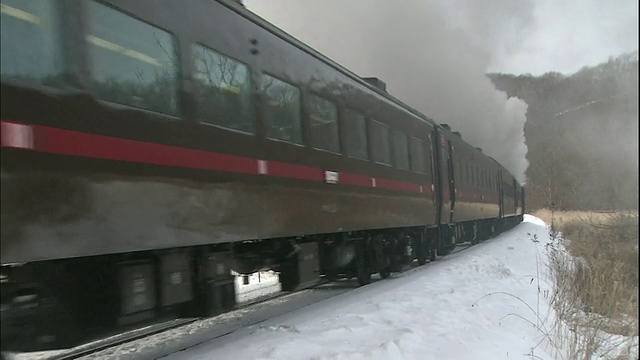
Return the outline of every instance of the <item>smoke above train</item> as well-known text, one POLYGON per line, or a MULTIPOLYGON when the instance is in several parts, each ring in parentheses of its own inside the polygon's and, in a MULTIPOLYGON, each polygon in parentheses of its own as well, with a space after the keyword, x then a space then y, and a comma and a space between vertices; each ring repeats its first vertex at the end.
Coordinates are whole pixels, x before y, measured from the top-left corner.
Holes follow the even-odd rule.
MULTIPOLYGON (((486 73, 493 56, 482 39, 473 38, 448 21, 446 8, 437 2, 410 1, 394 2, 376 0, 365 3, 330 0, 315 3, 278 0, 267 3, 249 0, 244 2, 248 8, 348 68, 363 76, 375 76, 386 82, 388 92, 440 123, 448 123, 454 131, 460 131, 464 139, 505 166, 520 183, 525 183, 525 172, 528 166, 527 151, 524 134, 527 104, 520 99, 510 98, 503 92, 496 90, 486 73)), ((527 22, 526 11, 508 6, 505 14, 520 13, 519 21, 527 22)))

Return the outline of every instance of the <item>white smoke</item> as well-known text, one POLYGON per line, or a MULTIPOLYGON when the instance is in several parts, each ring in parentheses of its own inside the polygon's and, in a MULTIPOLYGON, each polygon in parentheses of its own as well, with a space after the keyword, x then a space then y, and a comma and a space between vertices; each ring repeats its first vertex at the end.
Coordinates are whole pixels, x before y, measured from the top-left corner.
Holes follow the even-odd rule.
POLYGON ((476 6, 484 15, 477 17, 473 7, 452 17, 453 8, 449 2, 414 0, 395 1, 381 0, 356 1, 326 0, 321 1, 287 0, 257 1, 245 0, 248 8, 361 76, 374 76, 386 81, 388 92, 440 123, 449 123, 454 131, 460 131, 464 139, 501 163, 524 184, 527 165, 524 132, 527 104, 516 98, 509 99, 505 93, 497 90, 485 74, 495 56, 493 49, 501 48, 513 42, 516 37, 506 34, 499 36, 501 29, 494 24, 496 13, 508 20, 516 16, 521 20, 506 22, 513 28, 526 26, 531 13, 530 6, 526 2, 519 6, 509 6, 511 0, 493 1, 491 7, 476 6), (484 27, 491 30, 484 35, 476 31, 484 27))

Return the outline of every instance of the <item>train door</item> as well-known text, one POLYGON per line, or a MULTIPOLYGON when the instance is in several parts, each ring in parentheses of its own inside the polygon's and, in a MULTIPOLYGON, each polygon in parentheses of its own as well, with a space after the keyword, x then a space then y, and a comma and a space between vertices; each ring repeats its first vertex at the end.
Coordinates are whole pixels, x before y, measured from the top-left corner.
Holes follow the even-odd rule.
POLYGON ((518 185, 518 184, 514 178, 513 183, 513 188, 514 208, 514 214, 518 215, 519 202, 518 185))
POLYGON ((524 215, 526 210, 525 207, 525 193, 524 186, 520 188, 521 192, 521 211, 522 211, 521 215, 524 215))
POLYGON ((430 183, 431 189, 432 199, 436 213, 436 223, 439 223, 439 217, 438 217, 440 201, 437 190, 440 189, 436 167, 437 163, 437 159, 436 152, 434 145, 434 131, 432 130, 428 133, 427 142, 428 156, 430 175, 430 183))
POLYGON ((498 173, 498 180, 497 178, 498 188, 499 208, 499 218, 503 218, 504 216, 504 195, 502 177, 502 170, 499 170, 498 173))
POLYGON ((436 143, 434 147, 436 151, 437 163, 437 167, 439 194, 439 216, 438 214, 439 224, 447 224, 451 222, 452 211, 451 192, 453 191, 451 181, 452 163, 449 150, 450 145, 444 134, 438 131, 436 139, 436 143))
POLYGON ((453 218, 456 199, 456 187, 454 167, 453 158, 453 147, 451 141, 447 140, 447 162, 449 185, 449 193, 450 209, 450 213, 449 222, 452 223, 454 219, 453 218))

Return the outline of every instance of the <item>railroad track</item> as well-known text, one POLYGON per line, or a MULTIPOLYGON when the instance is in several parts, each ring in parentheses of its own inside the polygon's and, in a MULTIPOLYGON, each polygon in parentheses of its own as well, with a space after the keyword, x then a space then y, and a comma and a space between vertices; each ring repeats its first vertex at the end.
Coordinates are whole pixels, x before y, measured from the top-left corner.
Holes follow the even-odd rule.
MULTIPOLYGON (((38 353, 34 358, 41 360, 69 360, 82 358, 137 341, 162 333, 189 325, 201 320, 214 320, 221 317, 224 318, 235 312, 241 312, 246 309, 253 307, 288 296, 298 294, 299 292, 278 291, 278 292, 262 296, 243 302, 230 311, 219 315, 208 318, 199 318, 177 319, 145 326, 137 329, 99 339, 67 350, 56 351, 48 357, 47 352, 38 353)), ((2 359, 12 359, 14 356, 21 359, 28 358, 27 354, 10 354, 2 354, 2 359)), ((327 284, 327 281, 321 280, 315 285, 300 291, 312 290, 327 284)), ((238 328, 230 328, 221 332, 211 339, 226 335, 236 330, 238 328)), ((253 325, 265 320, 261 320, 256 322, 250 322, 242 325, 253 325)))
MULTIPOLYGON (((204 326, 209 329, 218 328, 212 331, 206 329, 206 336, 199 336, 195 339, 185 339, 179 344, 175 344, 162 352, 148 356, 154 358, 165 356, 185 349, 206 341, 213 340, 229 334, 243 327, 259 324, 273 317, 284 314, 349 291, 357 287, 354 281, 347 280, 332 282, 322 280, 315 285, 303 290, 294 292, 287 292, 283 291, 259 297, 239 304, 234 310, 209 318, 200 318, 178 319, 152 325, 115 335, 76 347, 67 351, 59 352, 49 357, 38 357, 39 360, 65 360, 78 359, 84 357, 95 358, 112 357, 127 358, 119 354, 109 354, 109 350, 114 349, 167 332, 191 325, 199 321, 211 322, 211 327, 204 326), (292 308, 285 308, 260 315, 260 310, 254 311, 259 315, 251 316, 251 309, 262 306, 269 307, 268 302, 274 302, 277 306, 279 300, 286 297, 303 296, 313 290, 317 291, 334 290, 331 294, 324 296, 307 296, 309 301, 302 301, 292 308), (237 316, 236 321, 228 321, 237 316), (218 318, 223 325, 218 324, 218 318), (225 324, 225 321, 233 324, 225 324)), ((451 254, 466 250, 473 246, 465 243, 457 246, 451 254)), ((416 261, 402 271, 404 272, 418 267, 416 261)), ((130 358, 137 358, 136 352, 132 352, 130 358)), ((184 333, 190 333, 191 329, 185 329, 184 333)))
POLYGON ((178 319, 159 324, 153 325, 116 335, 77 347, 72 349, 69 352, 52 356, 49 360, 68 360, 77 359, 110 348, 148 337, 162 332, 189 324, 199 320, 198 318, 192 318, 188 319, 178 319))

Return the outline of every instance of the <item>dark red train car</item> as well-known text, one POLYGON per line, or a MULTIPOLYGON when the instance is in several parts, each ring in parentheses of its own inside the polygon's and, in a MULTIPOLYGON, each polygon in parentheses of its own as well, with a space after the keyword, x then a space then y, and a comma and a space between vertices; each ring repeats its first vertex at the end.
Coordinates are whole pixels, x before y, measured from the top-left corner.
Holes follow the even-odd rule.
POLYGON ((515 181, 497 164, 433 121, 389 95, 380 79, 359 77, 246 10, 237 2, 198 0, 185 3, 166 0, 112 1, 74 0, 46 1, 1 0, 1 179, 2 347, 14 350, 50 349, 77 344, 92 332, 172 316, 202 316, 234 307, 232 269, 242 274, 268 268, 279 272, 283 288, 290 291, 316 283, 320 277, 356 277, 364 285, 375 272, 385 277, 417 258, 421 264, 438 252, 448 253, 457 242, 489 237, 488 221, 516 215, 515 181), (470 179, 466 165, 472 164, 476 175, 470 179), (486 230, 478 236, 477 225, 486 230))

